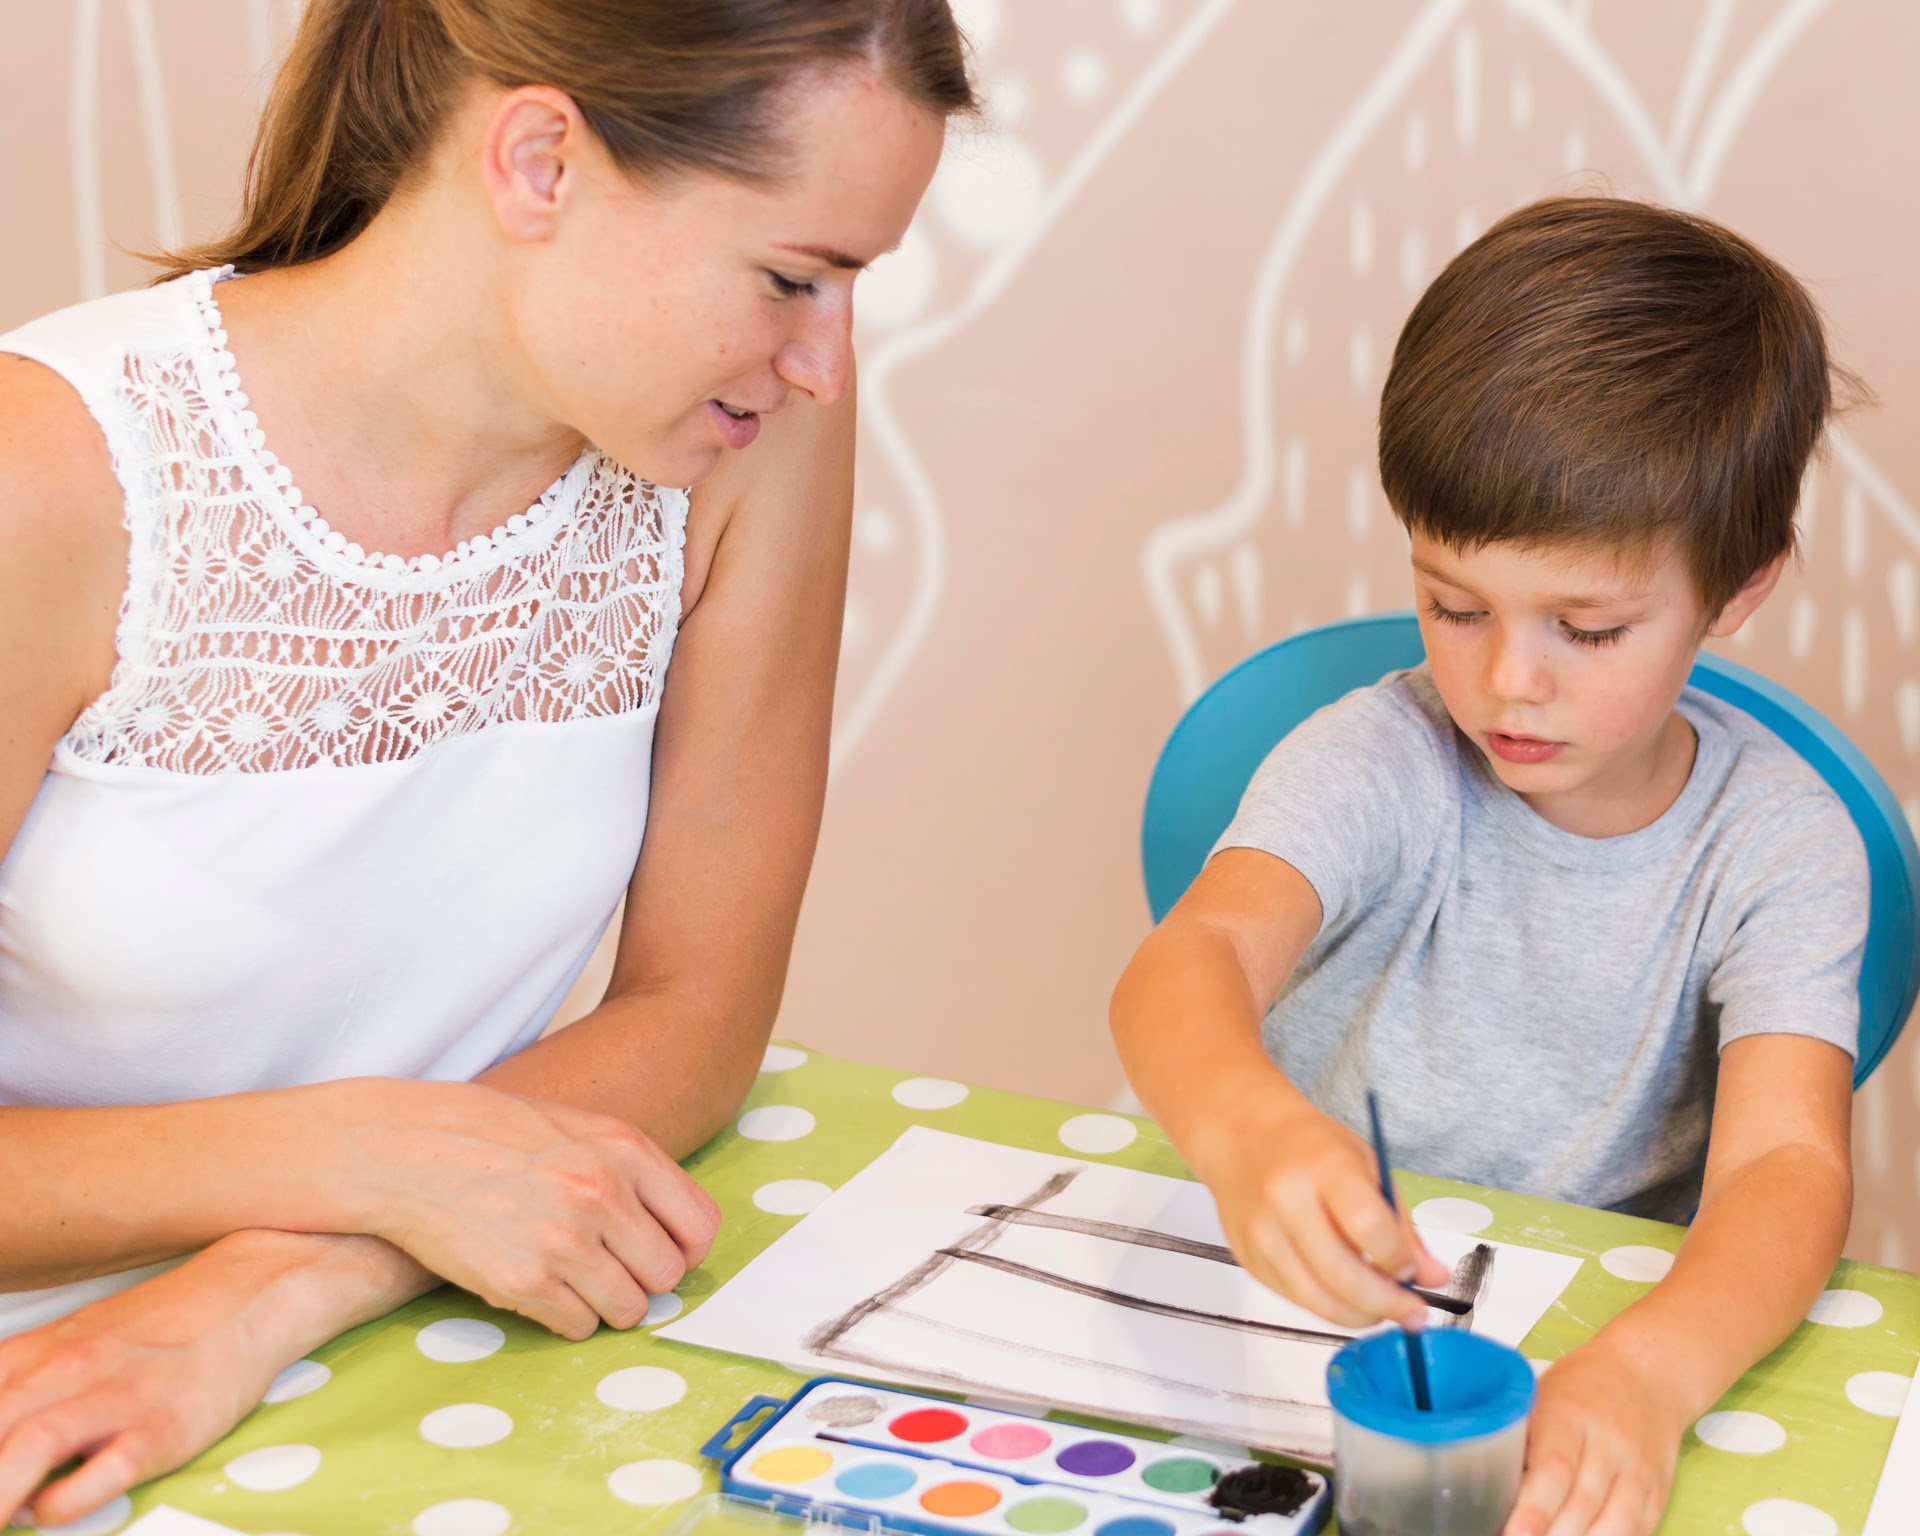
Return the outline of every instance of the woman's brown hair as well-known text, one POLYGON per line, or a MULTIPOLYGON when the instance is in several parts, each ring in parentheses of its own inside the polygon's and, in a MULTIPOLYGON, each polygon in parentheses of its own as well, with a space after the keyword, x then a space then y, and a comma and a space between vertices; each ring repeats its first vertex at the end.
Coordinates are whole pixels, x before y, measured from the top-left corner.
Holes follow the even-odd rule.
POLYGON ((1833 409, 1836 375, 1853 395, 1859 386, 1831 366, 1817 309, 1800 283, 1752 244, 1709 220, 1650 204, 1598 196, 1540 201, 1509 214, 1454 258, 1417 303, 1400 336, 1380 404, 1379 462, 1383 486, 1397 515, 1410 528, 1460 550, 1495 542, 1603 548, 1646 557, 1670 549, 1686 561, 1710 617, 1759 569, 1794 546, 1794 516, 1803 473, 1833 409))
POLYGON ((426 162, 456 94, 472 80, 508 87, 542 83, 567 92, 620 168, 636 176, 705 170, 751 181, 778 173, 777 107, 781 90, 808 70, 850 64, 871 65, 912 102, 943 117, 976 110, 963 40, 945 0, 310 0, 271 92, 249 162, 243 212, 236 228, 219 240, 160 257, 162 279, 195 268, 231 264, 243 272, 315 260, 351 241, 426 162))

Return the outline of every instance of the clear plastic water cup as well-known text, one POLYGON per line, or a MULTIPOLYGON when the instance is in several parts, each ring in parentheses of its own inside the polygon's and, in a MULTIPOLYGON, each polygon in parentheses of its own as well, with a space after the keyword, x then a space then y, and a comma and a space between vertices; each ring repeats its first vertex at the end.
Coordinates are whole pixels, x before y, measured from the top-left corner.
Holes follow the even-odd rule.
POLYGON ((1328 1391, 1334 1412, 1335 1494, 1338 1527, 1343 1536, 1498 1536, 1516 1500, 1522 1472, 1527 1421, 1534 1395, 1534 1374, 1522 1355, 1503 1344, 1458 1330, 1427 1330, 1411 1335, 1396 1329, 1355 1339, 1339 1351, 1328 1368, 1328 1391), (1432 1408, 1423 1412, 1414 1406, 1408 1362, 1408 1348, 1419 1347, 1426 1363, 1432 1408))

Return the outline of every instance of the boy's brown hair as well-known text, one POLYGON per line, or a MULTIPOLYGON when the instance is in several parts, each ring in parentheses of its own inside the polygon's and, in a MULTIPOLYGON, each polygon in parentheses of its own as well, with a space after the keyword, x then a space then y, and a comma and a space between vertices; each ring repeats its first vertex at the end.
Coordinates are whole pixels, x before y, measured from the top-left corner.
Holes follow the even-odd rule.
POLYGON ((1833 377, 1819 315, 1800 283, 1750 243, 1706 219, 1643 203, 1599 197, 1539 201, 1508 215, 1455 257, 1419 300, 1400 334, 1380 404, 1379 466, 1386 495, 1405 526, 1458 550, 1496 542, 1612 549, 1649 559, 1672 550, 1685 560, 1710 617, 1762 566, 1795 546, 1794 515, 1802 476, 1833 407, 1833 377))

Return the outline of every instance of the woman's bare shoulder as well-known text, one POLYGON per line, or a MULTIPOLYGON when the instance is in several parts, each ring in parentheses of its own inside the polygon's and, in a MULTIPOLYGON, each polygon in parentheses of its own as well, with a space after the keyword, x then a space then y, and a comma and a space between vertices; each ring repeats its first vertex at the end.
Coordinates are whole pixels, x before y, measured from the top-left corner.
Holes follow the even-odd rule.
POLYGON ((126 577, 127 548, 123 496, 104 437, 75 390, 53 370, 16 355, 0 354, 0 699, 18 708, 26 691, 82 704, 103 686, 113 662, 114 627, 126 577), (9 663, 27 654, 44 678, 29 686, 9 663))

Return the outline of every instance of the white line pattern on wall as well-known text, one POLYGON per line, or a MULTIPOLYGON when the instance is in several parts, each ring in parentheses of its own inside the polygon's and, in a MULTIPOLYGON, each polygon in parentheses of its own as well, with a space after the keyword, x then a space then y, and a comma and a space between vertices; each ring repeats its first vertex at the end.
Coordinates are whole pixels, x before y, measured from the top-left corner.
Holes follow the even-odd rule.
POLYGON ((1169 81, 1199 49, 1236 0, 1204 0, 1149 65, 1062 173, 1029 223, 978 272, 961 303, 872 348, 863 361, 861 411, 863 427, 902 483, 920 542, 918 569, 906 617, 834 726, 831 771, 837 771, 862 742, 923 643, 939 603, 945 567, 946 536, 938 490, 927 475, 891 400, 893 376, 902 366, 932 350, 984 313, 1002 294, 1036 248, 1135 124, 1144 116, 1169 81))

